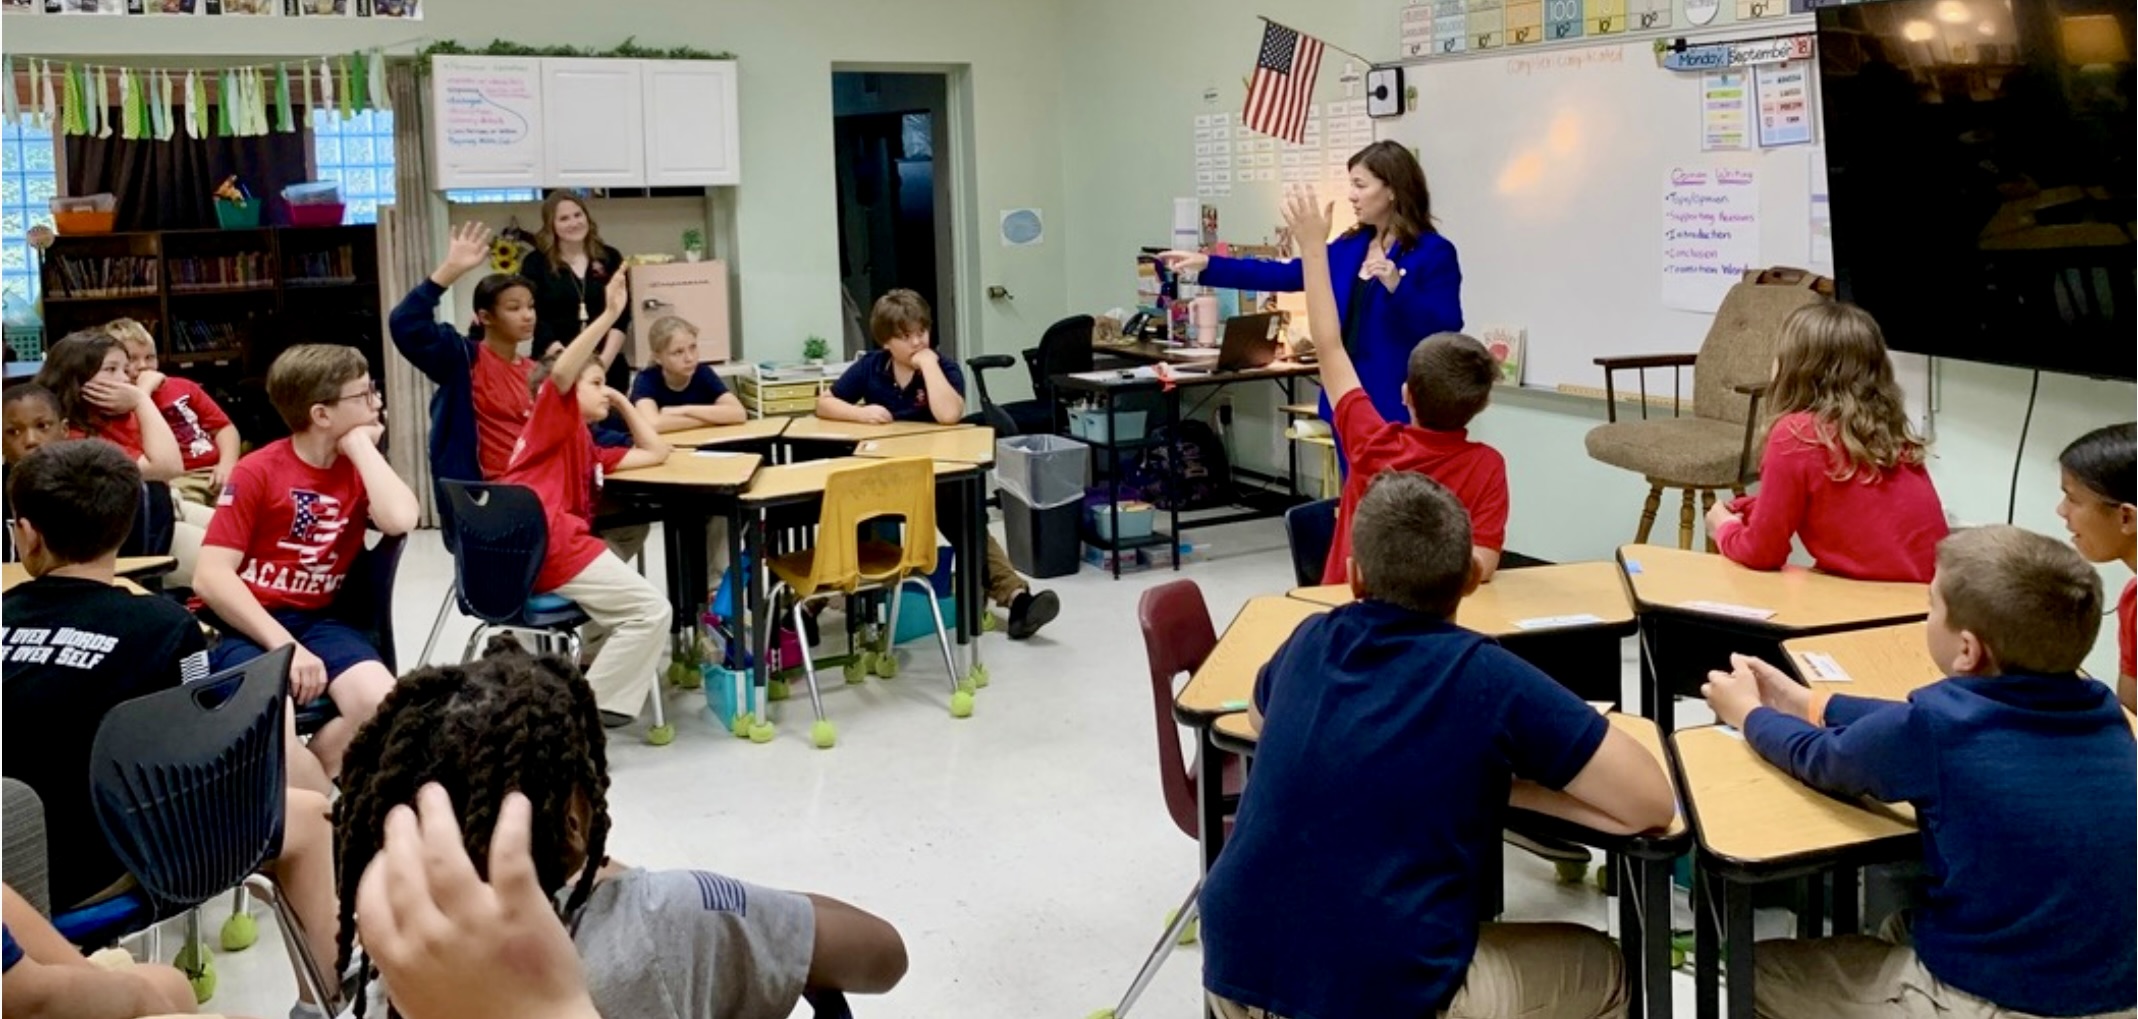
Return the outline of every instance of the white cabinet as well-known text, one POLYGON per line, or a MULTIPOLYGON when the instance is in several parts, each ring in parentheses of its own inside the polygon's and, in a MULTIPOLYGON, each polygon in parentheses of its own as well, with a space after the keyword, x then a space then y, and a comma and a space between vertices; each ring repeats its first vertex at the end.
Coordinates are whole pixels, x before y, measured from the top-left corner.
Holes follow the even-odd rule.
POLYGON ((640 60, 590 58, 544 58, 542 62, 543 96, 543 140, 546 185, 566 187, 636 187, 645 185, 646 124, 640 60))
POLYGON ((737 67, 735 61, 639 61, 644 113, 644 183, 648 186, 718 186, 740 184, 738 108, 736 91, 737 67))

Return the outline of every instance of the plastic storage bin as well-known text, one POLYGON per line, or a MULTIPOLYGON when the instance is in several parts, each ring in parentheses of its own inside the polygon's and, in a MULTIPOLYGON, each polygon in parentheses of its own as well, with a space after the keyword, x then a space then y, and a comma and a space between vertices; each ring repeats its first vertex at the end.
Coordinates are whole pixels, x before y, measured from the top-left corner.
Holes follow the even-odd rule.
POLYGON ((346 206, 342 202, 321 204, 289 205, 290 225, 294 227, 329 227, 342 225, 346 206))
POLYGON ((1119 434, 1110 436, 1108 429, 1109 416, 1104 408, 1087 408, 1073 411, 1069 421, 1071 436, 1096 444, 1115 442, 1129 443, 1143 439, 1146 433, 1147 411, 1115 410, 1112 415, 1113 428, 1119 434))
POLYGON ((1157 516, 1155 507, 1143 502, 1122 502, 1118 507, 1103 505, 1092 508, 1093 531, 1100 539, 1111 542, 1147 538, 1153 533, 1157 516), (1119 533, 1115 532, 1117 518, 1119 533))
POLYGON ((50 200, 49 208, 53 216, 55 230, 61 235, 90 235, 111 233, 115 227, 116 210, 116 197, 109 192, 85 196, 57 197, 50 200))
POLYGON ((998 440, 995 480, 1003 492, 1015 494, 1027 506, 1045 509, 1081 500, 1084 494, 1088 469, 1089 447, 1071 438, 1053 435, 1022 435, 998 440))
POLYGON ((242 205, 228 200, 218 198, 215 203, 216 215, 219 226, 223 229, 254 229, 260 225, 263 202, 256 198, 242 205))
POLYGON ((1080 528, 1084 511, 1080 498, 1049 508, 1036 508, 1006 488, 1001 493, 1006 551, 1014 567, 1021 573, 1038 580, 1074 574, 1079 568, 1081 552, 1080 528))

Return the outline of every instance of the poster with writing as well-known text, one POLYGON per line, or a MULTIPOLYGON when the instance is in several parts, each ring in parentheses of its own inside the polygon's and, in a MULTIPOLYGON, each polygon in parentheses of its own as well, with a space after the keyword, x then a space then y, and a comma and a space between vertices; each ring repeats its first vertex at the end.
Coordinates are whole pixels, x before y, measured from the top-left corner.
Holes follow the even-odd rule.
POLYGON ((1744 70, 1719 70, 1705 73, 1702 79, 1702 151, 1744 150, 1751 147, 1750 82, 1744 70))
POLYGON ((1504 34, 1508 45, 1528 45, 1542 42, 1544 38, 1543 20, 1544 12, 1544 0, 1505 0, 1505 21, 1504 34))
POLYGON ((1434 39, 1434 51, 1445 56, 1467 51, 1468 29, 1465 0, 1434 0, 1433 17, 1434 39))
POLYGON ((1755 87, 1759 111, 1758 136, 1761 148, 1806 144, 1812 141, 1813 124, 1810 106, 1810 68, 1807 61, 1791 61, 1782 63, 1761 65, 1754 69, 1755 87))
POLYGON ((431 61, 434 118, 433 186, 441 189, 539 186, 544 160, 539 126, 542 122, 540 60, 530 57, 440 56, 431 61))
POLYGON ((1680 166, 1668 171, 1662 205, 1661 252, 1661 288, 1666 307, 1713 314, 1727 293, 1758 260, 1760 250, 1758 221, 1759 191, 1756 170, 1716 166, 1680 166))
POLYGON ((1635 31, 1664 29, 1672 27, 1672 0, 1628 0, 1627 15, 1629 29, 1635 31))
POLYGON ((1547 41, 1558 41, 1577 38, 1583 36, 1583 0, 1544 0, 1544 34, 1547 41))
POLYGON ((1505 11, 1504 0, 1472 0, 1467 13, 1467 26, 1473 49, 1493 49, 1504 44, 1505 11))
POLYGON ((1833 272, 1833 237, 1826 154, 1823 146, 1811 146, 1806 151, 1809 162, 1810 200, 1809 210, 1810 220, 1808 266, 1813 270, 1830 276, 1833 272))
POLYGON ((1615 34, 1626 31, 1626 0, 1584 0, 1584 27, 1587 35, 1615 34))
POLYGON ((1401 13, 1399 45, 1404 58, 1416 58, 1430 55, 1433 44, 1433 8, 1431 2, 1417 2, 1405 6, 1401 13))

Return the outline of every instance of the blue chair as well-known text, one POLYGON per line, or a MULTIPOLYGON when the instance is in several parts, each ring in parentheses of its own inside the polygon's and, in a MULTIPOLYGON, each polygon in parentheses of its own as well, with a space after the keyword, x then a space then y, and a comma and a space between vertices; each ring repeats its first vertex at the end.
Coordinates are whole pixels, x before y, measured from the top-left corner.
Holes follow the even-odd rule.
MULTIPOLYGON (((451 509, 441 516, 450 529, 447 545, 453 550, 456 600, 462 612, 479 620, 467 644, 461 661, 473 660, 490 634, 499 631, 523 633, 535 638, 538 653, 560 653, 577 662, 581 644, 577 629, 591 620, 574 602, 555 594, 535 594, 534 583, 547 550, 548 528, 546 511, 538 496, 525 486, 440 480, 451 509)), ((658 683, 652 696, 654 723, 648 738, 655 745, 665 745, 673 739, 673 729, 665 721, 658 683)))
POLYGON ((1298 587, 1320 586, 1337 524, 1338 500, 1328 499, 1292 507, 1285 514, 1285 526, 1298 587))
MULTIPOLYGON (((140 697, 117 706, 103 719, 92 746, 90 772, 92 807, 109 845, 136 885, 113 897, 53 916, 54 927, 75 944, 99 945, 191 910, 222 891, 239 886, 273 906, 299 986, 332 1015, 340 1006, 340 986, 311 954, 302 927, 274 878, 258 871, 281 850, 286 802, 285 688, 294 650, 286 646, 236 668, 189 685, 140 697)), ((189 928, 187 949, 179 960, 195 979, 197 992, 208 975, 196 928, 189 928)))

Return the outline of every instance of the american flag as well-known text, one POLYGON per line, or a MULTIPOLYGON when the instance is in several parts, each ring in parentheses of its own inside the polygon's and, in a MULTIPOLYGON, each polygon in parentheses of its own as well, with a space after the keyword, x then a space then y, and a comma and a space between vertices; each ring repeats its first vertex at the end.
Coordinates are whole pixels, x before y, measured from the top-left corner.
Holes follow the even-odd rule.
POLYGON ((1320 40, 1274 22, 1267 22, 1241 123, 1246 127, 1298 145, 1303 140, 1310 99, 1323 50, 1320 40))
POLYGON ((332 496, 304 489, 292 489, 290 494, 294 505, 291 527, 287 539, 279 543, 280 547, 298 552, 300 564, 316 570, 333 562, 328 557, 335 542, 347 525, 340 501, 332 496))

